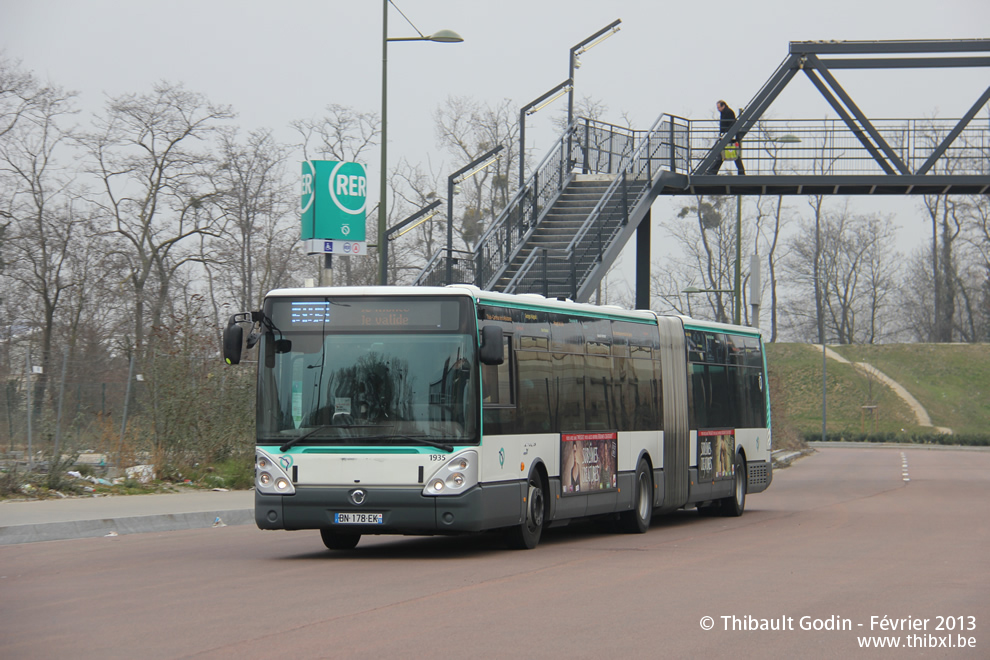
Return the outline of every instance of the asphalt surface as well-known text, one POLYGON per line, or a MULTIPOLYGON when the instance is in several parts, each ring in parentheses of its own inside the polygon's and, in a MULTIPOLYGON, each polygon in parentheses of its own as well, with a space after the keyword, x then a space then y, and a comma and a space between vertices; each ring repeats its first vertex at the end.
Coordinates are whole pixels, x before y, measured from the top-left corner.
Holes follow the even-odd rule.
MULTIPOLYGON (((8 500, 0 502, 0 545, 110 536, 127 534, 195 529, 233 525, 254 524, 254 490, 240 491, 192 491, 180 493, 76 498, 30 501, 8 500)), ((775 467, 780 468, 801 456, 803 451, 775 454, 775 467)), ((985 448, 939 447, 925 446, 924 449, 957 449, 980 450, 985 448)), ((838 443, 844 446, 870 447, 870 444, 838 443)), ((836 443, 810 443, 814 446, 835 446, 836 443)), ((903 446, 918 448, 917 444, 903 446)))
POLYGON ((241 491, 193 491, 181 493, 96 497, 30 501, 0 501, 0 545, 94 537, 203 528, 226 525, 254 524, 254 490, 241 491))
POLYGON ((824 447, 775 474, 771 488, 747 498, 747 512, 739 518, 705 517, 688 510, 655 517, 646 534, 617 534, 611 525, 581 523, 550 529, 536 550, 506 551, 499 534, 440 537, 367 536, 353 550, 327 551, 317 532, 262 532, 251 525, 0 546, 0 656, 5 660, 69 658, 76 660, 270 659, 279 651, 297 658, 340 658, 348 660, 433 657, 442 650, 467 650, 472 659, 640 657, 735 659, 987 658, 990 576, 990 510, 990 452, 922 447, 824 447))

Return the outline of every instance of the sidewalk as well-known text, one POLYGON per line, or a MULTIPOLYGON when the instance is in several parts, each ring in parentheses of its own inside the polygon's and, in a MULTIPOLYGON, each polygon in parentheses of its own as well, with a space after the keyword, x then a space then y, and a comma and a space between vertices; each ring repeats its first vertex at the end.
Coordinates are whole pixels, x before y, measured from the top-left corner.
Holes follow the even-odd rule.
POLYGON ((32 501, 0 501, 0 545, 150 532, 157 532, 227 525, 254 524, 254 490, 240 491, 193 491, 185 493, 78 498, 32 501))

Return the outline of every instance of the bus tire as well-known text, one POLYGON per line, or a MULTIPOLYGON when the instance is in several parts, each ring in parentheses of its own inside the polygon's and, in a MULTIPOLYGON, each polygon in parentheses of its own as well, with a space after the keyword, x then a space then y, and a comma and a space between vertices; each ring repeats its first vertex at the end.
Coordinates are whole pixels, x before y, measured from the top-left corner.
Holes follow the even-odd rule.
POLYGON ((747 488, 747 467, 741 453, 736 453, 734 461, 734 480, 733 495, 722 500, 721 507, 722 516, 733 517, 741 516, 745 508, 745 504, 747 488))
POLYGON ((525 518, 521 524, 507 529, 505 539, 507 546, 512 549, 533 549, 539 544, 546 521, 547 491, 546 483, 539 472, 535 471, 530 475, 526 501, 525 518))
POLYGON ((338 533, 330 528, 321 528, 320 531, 323 542, 327 549, 336 550, 349 550, 355 548, 361 538, 361 534, 344 534, 338 533))
POLYGON ((641 534, 648 531, 651 523, 653 510, 653 481, 648 462, 644 458, 639 461, 634 481, 634 509, 620 513, 620 521, 622 529, 627 533, 641 534))

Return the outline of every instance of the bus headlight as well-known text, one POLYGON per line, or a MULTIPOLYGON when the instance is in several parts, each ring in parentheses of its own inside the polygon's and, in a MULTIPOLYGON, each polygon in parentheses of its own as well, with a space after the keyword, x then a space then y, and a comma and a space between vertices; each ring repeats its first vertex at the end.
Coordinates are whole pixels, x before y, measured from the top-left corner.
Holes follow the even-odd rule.
POLYGON ((269 495, 291 495, 295 493, 295 489, 288 474, 282 469, 277 460, 263 450, 256 448, 256 476, 255 485, 257 492, 269 495))
POLYGON ((427 480, 423 495, 431 496, 450 495, 458 495, 478 484, 478 466, 479 458, 477 452, 473 450, 468 450, 458 454, 450 459, 427 480))

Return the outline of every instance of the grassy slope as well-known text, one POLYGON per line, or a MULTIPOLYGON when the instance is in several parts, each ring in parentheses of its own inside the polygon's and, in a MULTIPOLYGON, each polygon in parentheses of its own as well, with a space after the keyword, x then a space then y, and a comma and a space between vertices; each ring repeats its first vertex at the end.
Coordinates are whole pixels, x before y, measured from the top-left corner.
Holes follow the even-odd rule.
MULTIPOLYGON (((950 345, 906 344, 900 345, 830 347, 848 360, 872 364, 905 387, 927 410, 934 425, 951 427, 956 433, 990 433, 990 348, 986 345, 950 345)), ((829 432, 856 432, 873 430, 861 407, 865 405, 877 405, 877 432, 925 432, 917 424, 910 408, 886 387, 862 374, 851 366, 829 360, 827 366, 827 425, 829 432)), ((790 426, 802 431, 821 431, 822 361, 820 350, 808 344, 769 344, 767 352, 774 409, 785 416, 790 426)))
POLYGON ((957 434, 990 434, 990 344, 911 344, 907 345, 846 346, 836 349, 846 359, 869 362, 905 387, 927 410, 934 425, 950 427, 957 434))

